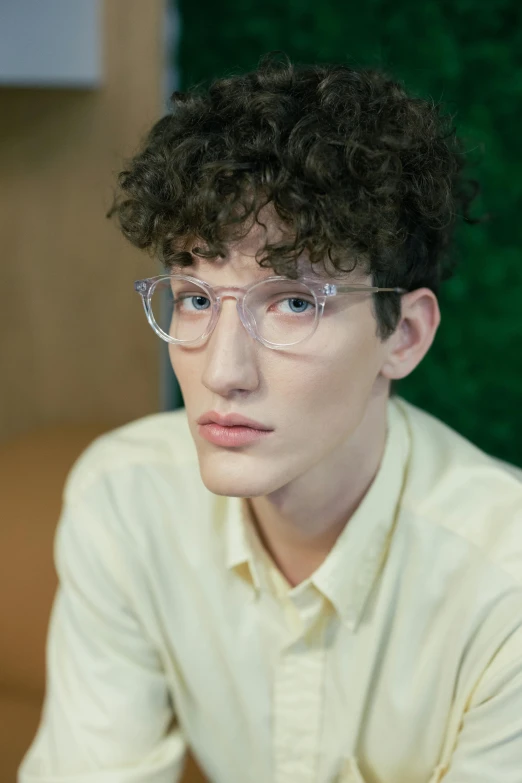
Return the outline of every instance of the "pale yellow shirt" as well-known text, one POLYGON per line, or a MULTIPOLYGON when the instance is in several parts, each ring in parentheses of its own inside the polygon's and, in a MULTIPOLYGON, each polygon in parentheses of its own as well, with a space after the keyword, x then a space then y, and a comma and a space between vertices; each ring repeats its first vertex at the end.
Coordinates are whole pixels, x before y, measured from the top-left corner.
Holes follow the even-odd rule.
POLYGON ((388 432, 384 455, 375 480, 325 561, 309 579, 292 589, 273 565, 249 520, 244 500, 214 495, 203 486, 184 409, 147 416, 100 437, 81 456, 69 474, 55 540, 55 561, 60 580, 50 619, 47 644, 47 689, 40 728, 19 769, 19 783, 174 783, 179 779, 188 743, 212 783, 522 783, 522 486, 521 479, 434 417, 398 397, 388 403, 388 432))

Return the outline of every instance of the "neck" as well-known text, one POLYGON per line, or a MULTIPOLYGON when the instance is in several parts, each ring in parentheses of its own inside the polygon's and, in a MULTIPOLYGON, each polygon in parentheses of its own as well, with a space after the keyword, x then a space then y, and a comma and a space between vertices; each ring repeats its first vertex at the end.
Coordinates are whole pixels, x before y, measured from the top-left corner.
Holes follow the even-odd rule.
POLYGON ((292 586, 298 584, 312 574, 326 558, 370 487, 377 473, 383 456, 386 439, 387 415, 387 398, 376 397, 370 400, 363 417, 350 438, 305 474, 270 495, 247 499, 257 532, 264 547, 276 565, 292 586))

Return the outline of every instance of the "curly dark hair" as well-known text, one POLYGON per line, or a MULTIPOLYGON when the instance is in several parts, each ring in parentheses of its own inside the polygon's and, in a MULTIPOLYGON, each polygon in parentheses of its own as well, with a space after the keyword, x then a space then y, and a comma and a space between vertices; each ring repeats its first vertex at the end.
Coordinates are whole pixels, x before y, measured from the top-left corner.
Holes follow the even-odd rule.
MULTIPOLYGON (((469 223, 482 222, 469 216, 469 206, 481 188, 475 180, 462 178, 465 157, 462 141, 456 137, 451 117, 442 113, 440 103, 407 94, 402 84, 379 69, 353 68, 343 64, 294 65, 285 53, 271 51, 260 59, 257 70, 214 80, 206 90, 199 85, 171 96, 172 111, 154 124, 141 149, 118 176, 119 191, 108 214, 117 214, 123 234, 136 246, 158 256, 167 271, 192 265, 194 254, 209 259, 224 255, 224 243, 245 236, 263 206, 270 204, 290 232, 283 242, 267 244, 258 252, 257 263, 293 279, 297 278, 297 258, 306 250, 312 265, 320 264, 333 277, 359 268, 377 286, 416 289, 425 286, 438 295, 440 282, 453 274, 455 263, 448 252, 457 216, 469 223), (187 238, 202 240, 205 246, 186 249, 187 238)), ((395 331, 401 314, 400 296, 393 292, 373 296, 378 336, 384 341, 395 331)))

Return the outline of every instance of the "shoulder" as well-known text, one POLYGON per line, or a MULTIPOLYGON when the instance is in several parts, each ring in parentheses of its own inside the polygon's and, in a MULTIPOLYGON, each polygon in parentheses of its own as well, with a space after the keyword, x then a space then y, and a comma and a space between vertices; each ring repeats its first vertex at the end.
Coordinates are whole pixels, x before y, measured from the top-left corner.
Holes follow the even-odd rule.
POLYGON ((438 418, 399 397, 393 400, 405 418, 410 440, 410 452, 403 501, 404 506, 420 526, 434 526, 481 552, 484 557, 522 584, 522 470, 492 457, 438 418))
POLYGON ((78 457, 69 472, 64 489, 64 499, 72 502, 102 481, 125 480, 125 476, 140 474, 159 466, 174 471, 185 466, 197 467, 197 453, 188 425, 185 408, 181 408, 174 411, 155 413, 127 423, 96 438, 78 457))

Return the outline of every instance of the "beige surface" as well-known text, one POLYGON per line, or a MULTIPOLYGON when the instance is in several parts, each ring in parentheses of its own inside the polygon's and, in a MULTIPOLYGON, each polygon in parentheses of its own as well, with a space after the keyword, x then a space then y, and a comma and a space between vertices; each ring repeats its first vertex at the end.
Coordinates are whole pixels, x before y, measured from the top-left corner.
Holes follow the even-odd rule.
POLYGON ((106 0, 102 10, 105 81, 103 87, 94 91, 50 89, 0 89, 0 214, 2 298, 0 313, 0 440, 48 423, 105 419, 121 423, 159 409, 159 343, 146 321, 133 281, 137 278, 158 273, 158 264, 124 240, 114 222, 105 219, 116 173, 155 119, 163 114, 162 77, 164 63, 163 0, 106 0))

